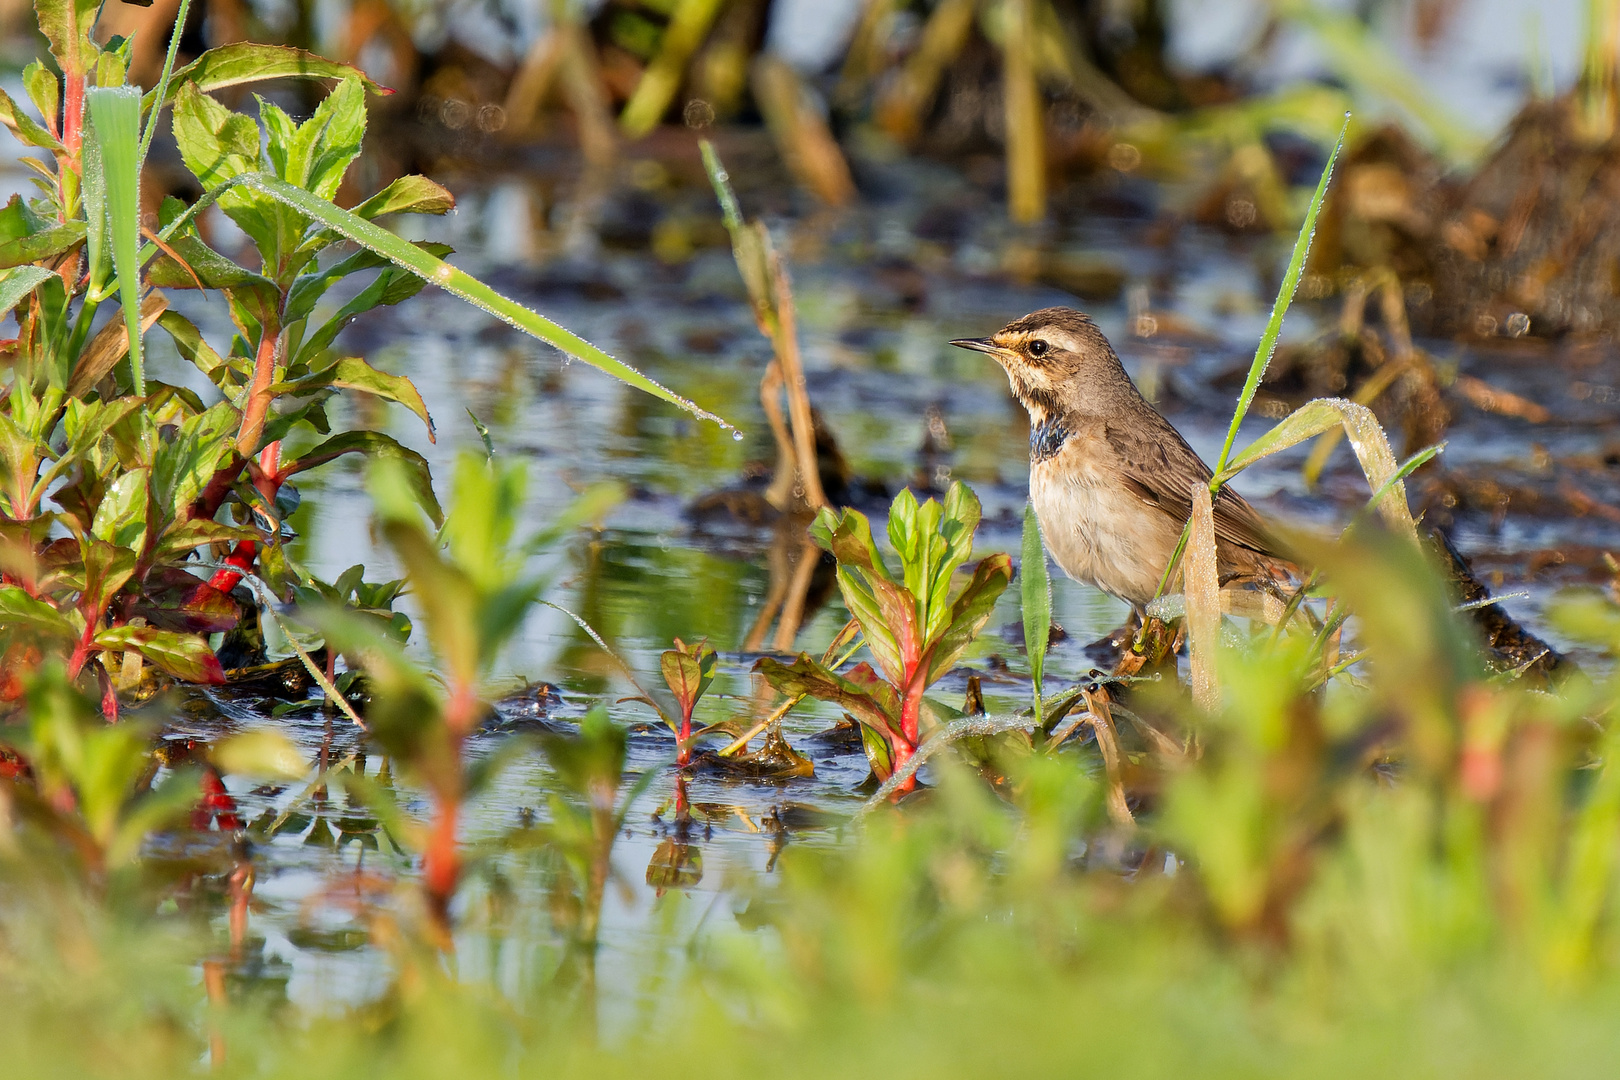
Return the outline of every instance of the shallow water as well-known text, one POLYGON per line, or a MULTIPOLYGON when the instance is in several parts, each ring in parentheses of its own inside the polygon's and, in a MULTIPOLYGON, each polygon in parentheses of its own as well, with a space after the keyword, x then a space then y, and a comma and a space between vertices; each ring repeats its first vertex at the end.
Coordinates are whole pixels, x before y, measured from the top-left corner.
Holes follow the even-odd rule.
MULTIPOLYGON (((526 528, 543 526, 580 486, 613 477, 632 492, 597 531, 578 534, 535 562, 555 580, 548 598, 586 618, 647 681, 672 638, 707 639, 722 653, 722 675, 697 717, 706 722, 751 708, 750 654, 741 651, 771 585, 772 529, 690 516, 696 497, 733 484, 772 449, 756 391, 769 349, 755 327, 708 193, 684 171, 649 160, 630 164, 605 200, 570 199, 570 182, 500 175, 457 184, 460 211, 411 232, 455 244, 458 263, 740 427, 743 441, 644 396, 433 289, 406 306, 370 314, 345 332, 341 345, 415 381, 439 425, 436 445, 409 414, 350 399, 334 409, 333 423, 378 423, 431 461, 443 497, 456 454, 483 450, 469 411, 489 426, 497 454, 529 462, 526 528), (650 235, 667 259, 632 245, 650 235)), ((941 166, 865 163, 862 181, 881 195, 865 208, 835 217, 740 189, 747 213, 766 205, 776 243, 791 259, 810 392, 857 474, 884 488, 967 480, 985 504, 980 551, 1016 551, 1026 490, 1027 424, 994 364, 946 345, 1048 304, 1080 304, 1095 316, 1132 372, 1207 460, 1219 451, 1234 393, 1215 382, 1247 366, 1287 251, 1286 242, 1180 229, 1165 237, 1155 214, 1176 196, 1122 176, 1069 198, 1057 224, 1041 235, 1011 230, 984 192, 941 166), (1088 301, 1001 270, 1037 243, 1102 272, 1108 298, 1088 301), (949 450, 921 453, 931 416, 947 430, 949 450)), ((1505 606, 1539 633, 1544 603, 1559 586, 1602 578, 1598 552, 1620 549, 1620 368, 1613 347, 1494 340, 1487 346, 1426 343, 1442 362, 1544 404, 1556 419, 1536 425, 1459 405, 1444 458, 1447 467, 1555 493, 1574 485, 1594 504, 1583 513, 1455 510, 1454 534, 1498 591, 1526 590, 1505 606)), ((229 782, 249 821, 296 813, 273 838, 249 834, 258 874, 252 932, 264 942, 242 969, 308 1006, 362 1000, 381 990, 386 966, 365 941, 365 913, 409 867, 366 814, 335 793, 328 802, 298 800, 299 790, 229 782)), ((846 816, 860 804, 865 760, 812 738, 837 720, 837 710, 805 704, 785 721, 785 734, 816 763, 815 779, 763 784, 699 772, 692 784, 704 875, 670 916, 683 928, 728 907, 722 884, 733 870, 765 871, 783 843, 837 843, 837 824, 795 828, 805 806, 846 816)), ((519 732, 569 723, 600 700, 623 722, 654 721, 643 706, 616 700, 634 692, 567 615, 540 607, 501 666, 510 697, 473 747, 484 754, 519 732), (521 690, 525 682, 552 684, 555 695, 521 690)), ((659 773, 628 814, 604 913, 601 987, 629 1015, 643 969, 669 939, 644 870, 669 828, 652 814, 672 796, 672 742, 661 727, 632 734, 629 773, 659 773)), ((496 856, 465 892, 465 962, 519 981, 554 963, 540 877, 520 856, 496 856), (519 899, 516 930, 494 935, 481 915, 503 888, 519 899)), ((326 579, 361 561, 373 581, 394 576, 388 555, 372 539, 361 468, 349 458, 305 478, 294 553, 326 579)), ((1234 485, 1270 514, 1320 530, 1344 523, 1368 495, 1348 450, 1340 449, 1318 492, 1305 490, 1298 451, 1267 460, 1234 485)), ((281 727, 316 759, 359 749, 355 731, 310 709, 272 720, 267 702, 219 693, 188 703, 168 734, 209 739, 261 723, 281 727)), ((968 670, 981 674, 990 709, 1018 707, 1026 687, 1015 589, 957 672, 936 689, 942 700, 959 701, 968 670)), ((1081 649, 1122 622, 1121 603, 1060 578, 1053 616, 1068 631, 1047 663, 1051 683, 1078 679, 1092 666, 1081 649)), ((544 816, 548 769, 532 754, 507 771, 471 817, 468 840, 490 839, 531 811, 544 816)), ((846 617, 835 595, 809 612, 796 646, 818 654, 846 617)), ((1337 311, 1301 302, 1284 329, 1285 347, 1332 325, 1337 311)), ((173 301, 209 331, 225 326, 224 301, 177 293, 173 301)), ((210 390, 155 338, 155 376, 210 390)), ((1239 436, 1240 447, 1271 424, 1265 397, 1239 436)))

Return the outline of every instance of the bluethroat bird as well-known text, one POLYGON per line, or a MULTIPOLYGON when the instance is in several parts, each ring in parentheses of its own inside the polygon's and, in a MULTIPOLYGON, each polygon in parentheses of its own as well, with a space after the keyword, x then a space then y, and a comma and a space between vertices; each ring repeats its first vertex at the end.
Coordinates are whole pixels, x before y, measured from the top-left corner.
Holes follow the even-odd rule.
MULTIPOLYGON (((952 345, 988 354, 1005 369, 1013 392, 1030 417, 1030 497, 1051 556, 1067 575, 1128 602, 1139 620, 1156 593, 1190 514, 1192 483, 1208 483, 1213 473, 1174 427, 1139 393, 1107 339, 1089 317, 1070 308, 1052 307, 1023 316, 990 337, 952 340, 952 345)), ((1228 487, 1222 487, 1213 505, 1218 576, 1226 590, 1284 582, 1295 568, 1253 506, 1228 487)), ((1167 591, 1180 592, 1179 573, 1167 591)))

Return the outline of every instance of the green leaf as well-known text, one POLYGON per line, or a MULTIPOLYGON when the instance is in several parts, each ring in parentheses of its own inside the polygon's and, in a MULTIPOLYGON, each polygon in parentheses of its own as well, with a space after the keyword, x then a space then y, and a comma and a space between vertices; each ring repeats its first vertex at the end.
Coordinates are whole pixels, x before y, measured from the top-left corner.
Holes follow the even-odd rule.
MULTIPOLYGON (((284 322, 291 324, 311 314, 317 302, 335 282, 356 273, 391 265, 387 259, 372 251, 363 248, 317 272, 299 275, 289 291, 284 309, 284 322)), ((446 244, 418 240, 414 245, 432 256, 441 258, 453 252, 453 248, 446 244)))
POLYGON ((129 338, 129 354, 135 395, 145 395, 142 349, 139 246, 140 90, 134 86, 93 87, 86 92, 87 111, 91 119, 89 137, 95 141, 100 162, 113 263, 118 274, 121 303, 129 338))
POLYGON ((408 175, 395 180, 382 190, 351 209, 351 213, 368 221, 391 214, 406 213, 444 215, 455 208, 454 196, 446 189, 429 179, 419 175, 408 175))
POLYGON ((0 624, 9 629, 24 627, 34 632, 69 642, 77 640, 78 630, 69 619, 46 600, 33 597, 18 585, 0 585, 0 624))
MULTIPOLYGON (((413 588, 413 594, 422 607, 429 642, 449 678, 464 685, 475 683, 481 666, 480 602, 484 598, 469 575, 460 567, 443 558, 433 540, 417 525, 394 520, 383 522, 382 531, 404 568, 413 588)), ((381 462, 373 472, 386 472, 386 466, 381 462)))
POLYGON ((286 477, 311 469, 347 453, 361 453, 376 459, 390 459, 399 462, 402 468, 401 476, 415 497, 428 513, 436 527, 443 525, 444 516, 433 490, 430 469, 425 459, 419 454, 403 446, 383 433, 371 431, 349 431, 332 437, 282 467, 281 476, 286 477))
POLYGON ((81 78, 88 72, 91 60, 98 51, 88 37, 100 5, 98 0, 36 0, 35 8, 39 30, 44 34, 61 71, 70 79, 81 78))
POLYGON ((105 629, 96 635, 95 644, 109 651, 135 650, 156 667, 180 680, 192 683, 217 685, 225 682, 224 673, 218 660, 203 638, 190 634, 182 634, 156 628, 124 625, 105 629))
POLYGON ((227 365, 227 359, 219 355, 206 340, 199 329, 188 319, 170 309, 160 317, 157 324, 169 333, 180 355, 191 363, 217 384, 216 374, 227 365))
POLYGON ((54 272, 45 267, 29 265, 14 267, 0 273, 0 319, 2 319, 33 292, 43 281, 54 276, 54 272))
POLYGON ((52 259, 70 250, 84 241, 86 236, 86 228, 82 221, 74 220, 64 224, 51 226, 34 233, 0 243, 0 269, 16 267, 52 259))
POLYGON ((61 85, 56 73, 38 60, 32 60, 23 68, 22 80, 28 96, 42 117, 56 118, 61 112, 61 85))
POLYGON ((1049 645, 1052 596, 1044 546, 1042 540, 1039 523, 1032 504, 1027 504, 1024 519, 1020 569, 1022 618, 1027 654, 1034 687, 1038 724, 1041 719, 1040 712, 1045 654, 1049 645))
MULTIPOLYGON (((328 60, 301 49, 243 42, 221 46, 203 53, 196 60, 173 72, 164 104, 173 103, 183 88, 206 93, 254 82, 280 78, 330 79, 357 79, 371 94, 384 95, 393 93, 366 77, 363 71, 350 65, 328 60)), ((155 92, 147 94, 142 106, 149 111, 156 103, 155 92)))
POLYGON ((677 639, 675 649, 667 650, 661 654, 661 670, 665 683, 675 697, 683 719, 689 721, 696 704, 713 681, 716 653, 705 641, 690 649, 677 639))
MULTIPOLYGON (((525 473, 520 463, 508 463, 492 467, 470 454, 458 455, 454 479, 455 501, 442 531, 453 560, 474 578, 482 592, 492 593, 515 578, 521 567, 508 549, 524 502, 525 473)), ((380 516, 416 522, 421 519, 414 507, 409 507, 402 518, 397 506, 378 504, 380 516)))
POLYGON ((359 154, 366 127, 365 92, 358 78, 345 79, 325 97, 310 118, 299 126, 283 160, 278 163, 273 141, 268 154, 284 180, 329 201, 336 193, 348 166, 359 154))
MULTIPOLYGON (((448 292, 628 384, 683 409, 700 418, 711 420, 729 429, 732 425, 676 394, 537 313, 497 293, 488 286, 378 226, 269 175, 261 173, 236 177, 233 183, 274 198, 354 242, 380 254, 448 292)), ((223 206, 226 193, 214 192, 223 206)))
POLYGON ((412 272, 389 266, 371 283, 317 329, 299 349, 298 360, 307 363, 329 347, 338 334, 359 314, 379 306, 391 306, 417 295, 425 286, 426 282, 412 272))
POLYGON ((143 468, 126 471, 108 486, 106 493, 96 511, 90 532, 95 537, 123 547, 135 548, 142 545, 147 523, 148 470, 143 468))
POLYGON ((188 83, 181 88, 174 105, 173 132, 184 163, 206 190, 221 189, 218 204, 257 246, 268 268, 277 265, 281 252, 283 215, 272 205, 262 207, 249 191, 224 186, 245 175, 256 175, 261 163, 260 128, 251 117, 234 113, 188 83))
POLYGON ((363 360, 355 357, 344 357, 323 369, 295 382, 273 384, 270 391, 275 394, 306 395, 328 388, 355 390, 404 405, 422 420, 427 428, 430 440, 434 440, 435 428, 424 401, 408 377, 378 371, 363 360))
POLYGON ((809 530, 811 536, 821 546, 832 553, 840 564, 847 564, 878 575, 888 580, 893 580, 875 544, 868 519, 860 511, 846 510, 840 515, 828 508, 821 508, 809 530))
POLYGON ((214 250, 192 233, 169 239, 168 246, 185 262, 184 266, 166 253, 153 261, 147 272, 147 280, 151 285, 162 288, 195 289, 200 282, 203 288, 220 290, 252 317, 252 326, 239 325, 245 334, 256 335, 260 327, 276 319, 281 299, 280 290, 268 278, 244 268, 214 250))
POLYGON ((985 558, 976 566, 972 579, 951 605, 949 626, 933 646, 926 683, 931 684, 950 670, 988 620, 998 598, 1011 582, 1012 566, 1010 557, 1002 552, 985 558))
POLYGON ((160 446, 154 458, 152 473, 152 486, 159 510, 170 519, 183 517, 219 468, 235 454, 234 436, 241 415, 228 401, 219 403, 182 423, 175 437, 160 446))
POLYGON ((1215 482, 1222 483, 1261 459, 1289 448, 1334 428, 1343 427, 1377 501, 1379 513, 1389 525, 1403 535, 1416 539, 1416 526, 1411 514, 1397 462, 1387 436, 1373 412, 1364 405, 1341 399, 1316 399, 1300 407, 1231 459, 1227 467, 1217 474, 1215 482))
POLYGON ((789 695, 803 695, 834 703, 847 710, 863 724, 872 726, 887 738, 887 733, 900 731, 900 702, 895 690, 864 662, 850 670, 847 676, 829 670, 806 654, 802 654, 789 666, 773 658, 765 657, 756 662, 754 669, 778 692, 789 695))
POLYGON ((55 153, 64 149, 59 139, 21 110, 4 91, 0 89, 0 123, 11 129, 20 141, 27 145, 45 149, 55 153))

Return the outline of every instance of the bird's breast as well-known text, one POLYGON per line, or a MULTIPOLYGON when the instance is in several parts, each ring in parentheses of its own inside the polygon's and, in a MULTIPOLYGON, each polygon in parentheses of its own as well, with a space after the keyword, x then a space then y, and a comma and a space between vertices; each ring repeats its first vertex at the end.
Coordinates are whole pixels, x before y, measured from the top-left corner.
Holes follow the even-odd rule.
POLYGON ((1041 459, 1031 458, 1030 495, 1050 554, 1067 575, 1138 605, 1152 596, 1179 537, 1179 525, 1161 511, 1146 504, 1126 486, 1116 453, 1103 439, 1082 431, 1070 431, 1054 454, 1041 459))

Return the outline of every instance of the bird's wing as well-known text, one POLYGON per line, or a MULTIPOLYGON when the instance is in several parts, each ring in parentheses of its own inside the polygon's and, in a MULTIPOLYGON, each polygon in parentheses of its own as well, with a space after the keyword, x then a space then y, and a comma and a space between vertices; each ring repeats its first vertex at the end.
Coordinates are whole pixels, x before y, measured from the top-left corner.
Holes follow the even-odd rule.
MULTIPOLYGON (((1194 483, 1208 483, 1213 473, 1169 423, 1150 407, 1132 416, 1132 424, 1109 422, 1104 425, 1104 437, 1118 457, 1125 484, 1140 498, 1184 523, 1191 515, 1191 488, 1194 483)), ((1242 497, 1228 487, 1223 487, 1215 500, 1213 511, 1216 539, 1270 556, 1278 556, 1280 546, 1256 511, 1242 497)))

